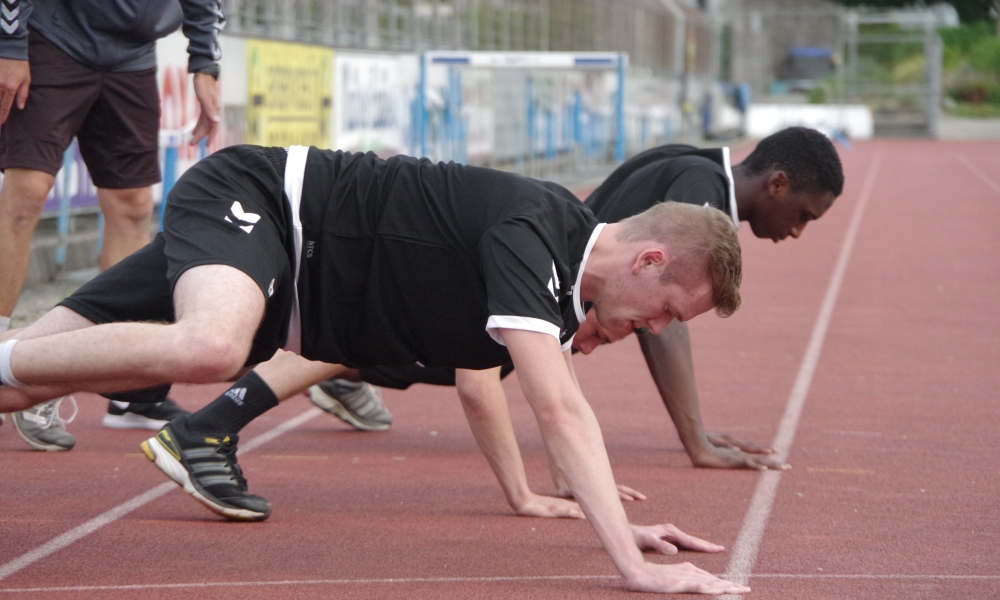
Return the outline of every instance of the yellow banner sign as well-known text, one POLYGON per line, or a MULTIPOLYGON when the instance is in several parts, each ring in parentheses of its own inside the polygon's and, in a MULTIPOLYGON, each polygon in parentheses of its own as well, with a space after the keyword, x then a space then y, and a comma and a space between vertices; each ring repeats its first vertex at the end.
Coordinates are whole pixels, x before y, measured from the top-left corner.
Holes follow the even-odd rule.
POLYGON ((247 41, 247 143, 269 146, 311 145, 323 148, 330 148, 333 66, 334 50, 323 47, 252 39, 247 41))

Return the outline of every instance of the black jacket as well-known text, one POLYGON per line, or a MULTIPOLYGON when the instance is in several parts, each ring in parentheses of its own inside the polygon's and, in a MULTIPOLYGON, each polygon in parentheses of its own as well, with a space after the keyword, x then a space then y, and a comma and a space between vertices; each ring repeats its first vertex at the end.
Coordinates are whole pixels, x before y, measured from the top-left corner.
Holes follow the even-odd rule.
POLYGON ((28 60, 27 26, 78 61, 96 70, 118 72, 142 71, 156 67, 155 43, 157 39, 170 34, 183 24, 183 32, 189 40, 189 71, 194 72, 217 63, 221 56, 218 36, 225 23, 220 0, 38 0, 33 4, 32 0, 0 0, 0 58, 28 60))

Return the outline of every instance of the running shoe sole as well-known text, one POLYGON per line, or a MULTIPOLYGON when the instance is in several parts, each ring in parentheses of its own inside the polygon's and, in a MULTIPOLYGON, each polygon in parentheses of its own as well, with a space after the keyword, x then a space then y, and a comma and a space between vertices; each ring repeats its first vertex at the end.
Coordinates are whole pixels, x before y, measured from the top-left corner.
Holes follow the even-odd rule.
POLYGON ((153 436, 141 443, 142 452, 165 474, 172 480, 179 485, 190 495, 210 510, 229 519, 245 521, 260 521, 268 518, 269 514, 227 506, 211 500, 190 476, 187 470, 176 456, 153 436))
POLYGON ((157 431, 171 421, 167 420, 157 420, 135 413, 127 412, 121 415, 105 414, 102 423, 104 427, 115 429, 144 429, 157 431))
POLYGON ((318 407, 326 412, 330 413, 347 423, 358 429, 368 431, 384 431, 390 429, 391 424, 360 420, 355 414, 350 411, 338 400, 324 391, 319 385, 315 385, 309 388, 310 400, 318 407))

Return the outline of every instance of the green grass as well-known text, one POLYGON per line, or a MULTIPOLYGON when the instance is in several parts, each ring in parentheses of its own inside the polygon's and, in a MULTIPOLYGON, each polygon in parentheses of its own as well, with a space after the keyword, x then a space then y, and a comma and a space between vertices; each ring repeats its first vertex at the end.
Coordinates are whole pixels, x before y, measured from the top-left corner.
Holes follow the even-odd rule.
POLYGON ((986 103, 974 104, 960 102, 949 108, 945 112, 952 115, 962 117, 987 118, 1000 118, 1000 104, 994 104, 986 103))

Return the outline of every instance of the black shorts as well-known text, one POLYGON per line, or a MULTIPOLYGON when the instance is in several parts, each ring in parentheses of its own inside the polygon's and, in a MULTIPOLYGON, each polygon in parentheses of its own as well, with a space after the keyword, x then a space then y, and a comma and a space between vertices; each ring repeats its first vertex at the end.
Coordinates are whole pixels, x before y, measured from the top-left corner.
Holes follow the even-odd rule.
POLYGON ((31 75, 30 93, 24 110, 12 107, 8 120, 0 129, 0 169, 25 168, 56 174, 62 165, 64 152, 74 137, 78 137, 81 154, 96 187, 114 189, 144 187, 159 182, 158 141, 160 106, 155 69, 122 73, 97 71, 77 62, 32 30, 29 34, 29 56, 31 75))
POLYGON ((266 298, 265 315, 255 335, 247 366, 268 360, 286 342, 289 320, 295 300, 289 206, 283 192, 285 150, 280 149, 237 146, 222 150, 199 162, 182 176, 169 195, 163 232, 148 245, 120 262, 83 286, 60 304, 98 324, 127 321, 173 322, 175 318, 172 293, 177 280, 187 269, 202 265, 225 265, 233 267, 253 278, 266 298))
MULTIPOLYGON (((382 387, 400 390, 404 390, 414 384, 424 384, 444 386, 456 386, 455 368, 442 367, 423 367, 415 364, 399 367, 389 367, 379 366, 360 369, 361 378, 368 383, 382 387)), ((513 364, 509 363, 502 366, 500 376, 502 380, 514 370, 513 364)))

